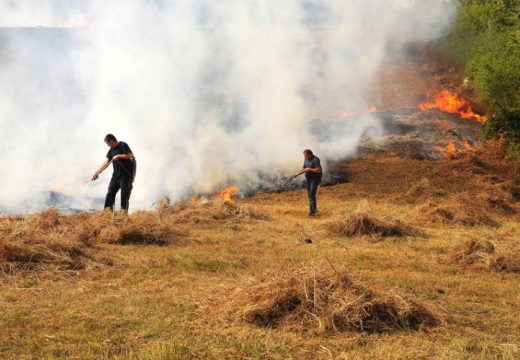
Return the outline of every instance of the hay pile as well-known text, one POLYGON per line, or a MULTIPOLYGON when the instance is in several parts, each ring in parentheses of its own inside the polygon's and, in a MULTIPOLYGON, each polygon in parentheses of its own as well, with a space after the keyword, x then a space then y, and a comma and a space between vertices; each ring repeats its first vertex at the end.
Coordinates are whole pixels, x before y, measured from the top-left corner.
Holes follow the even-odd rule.
POLYGON ((176 204, 162 209, 163 212, 175 214, 173 221, 179 223, 211 224, 217 222, 237 222, 260 221, 267 221, 271 220, 270 215, 250 207, 233 203, 227 203, 219 201, 193 201, 193 200, 176 204))
POLYGON ((478 226, 483 226, 498 227, 500 224, 489 215, 487 211, 480 206, 471 206, 463 202, 454 201, 452 203, 445 205, 440 205, 435 203, 429 202, 417 208, 418 213, 432 223, 451 224, 458 224, 471 227, 478 226))
POLYGON ((261 327, 282 328, 286 330, 303 333, 330 334, 349 331, 375 333, 399 330, 415 330, 440 324, 439 318, 423 304, 406 295, 395 293, 387 293, 370 289, 351 279, 346 272, 338 272, 322 268, 304 268, 291 274, 278 275, 272 273, 268 281, 254 281, 245 288, 237 290, 233 296, 230 305, 233 318, 261 327))
POLYGON ((138 211, 126 218, 119 224, 113 224, 103 230, 100 234, 100 240, 110 243, 126 245, 127 244, 154 245, 164 246, 167 245, 183 245, 186 241, 186 234, 178 230, 174 227, 172 218, 158 212, 142 211, 138 211))
POLYGON ((110 211, 102 211, 94 213, 82 213, 74 215, 63 215, 52 209, 43 212, 25 216, 16 221, 0 222, 0 269, 10 273, 20 270, 53 269, 68 270, 75 270, 112 264, 111 260, 100 254, 99 243, 128 244, 163 245, 174 245, 183 244, 186 240, 186 234, 177 230, 174 226, 173 215, 166 216, 158 211, 147 212, 143 211, 134 213, 129 216, 123 213, 114 213, 110 211))
POLYGON ((328 229, 332 234, 349 237, 360 236, 366 236, 372 241, 377 241, 384 237, 395 236, 417 235, 419 233, 414 228, 406 224, 402 220, 394 219, 380 219, 372 215, 371 210, 358 210, 342 219, 328 223, 327 225, 328 229))
POLYGON ((520 273, 520 247, 512 251, 498 255, 492 258, 489 264, 489 269, 493 271, 504 272, 516 273, 520 273))
POLYGON ((19 220, 0 225, 0 268, 3 272, 12 273, 22 270, 49 269, 76 270, 103 265, 110 265, 111 261, 103 256, 99 255, 91 239, 85 238, 82 231, 76 231, 73 220, 60 214, 55 209, 24 217, 19 220))
POLYGON ((439 260, 444 263, 455 263, 465 265, 470 265, 482 263, 489 263, 490 259, 490 255, 495 253, 496 247, 491 241, 471 239, 466 241, 445 256, 440 258, 439 260))
POLYGON ((499 272, 505 272, 520 273, 520 247, 515 249, 507 249, 503 246, 499 248, 492 242, 488 240, 470 239, 455 248, 448 254, 439 258, 440 263, 453 264, 459 264, 465 266, 470 266, 483 268, 499 272))

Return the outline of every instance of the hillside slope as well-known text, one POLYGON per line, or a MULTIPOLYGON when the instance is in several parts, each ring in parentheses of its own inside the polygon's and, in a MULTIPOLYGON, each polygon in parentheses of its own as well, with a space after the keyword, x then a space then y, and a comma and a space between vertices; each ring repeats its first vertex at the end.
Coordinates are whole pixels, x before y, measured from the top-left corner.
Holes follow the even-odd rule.
POLYGON ((247 198, 228 201, 195 199, 179 204, 161 203, 156 211, 136 212, 128 217, 102 212, 63 216, 54 211, 0 220, 0 358, 137 358, 152 359, 197 358, 393 359, 444 358, 457 359, 520 358, 520 219, 520 185, 517 171, 502 159, 499 144, 488 144, 485 148, 460 151, 437 160, 426 157, 422 160, 394 152, 367 151, 362 157, 336 165, 347 182, 318 190, 319 216, 307 218, 307 197, 304 190, 260 194, 247 198))

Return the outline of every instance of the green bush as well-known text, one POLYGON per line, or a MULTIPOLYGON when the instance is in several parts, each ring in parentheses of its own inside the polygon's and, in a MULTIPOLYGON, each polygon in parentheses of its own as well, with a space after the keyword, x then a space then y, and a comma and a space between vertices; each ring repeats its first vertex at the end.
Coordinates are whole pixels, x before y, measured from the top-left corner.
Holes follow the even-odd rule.
POLYGON ((442 53, 464 69, 467 77, 471 80, 474 90, 481 100, 488 113, 492 115, 485 125, 485 135, 488 139, 503 134, 507 142, 512 144, 520 142, 520 0, 460 0, 458 15, 456 20, 440 45, 442 53))

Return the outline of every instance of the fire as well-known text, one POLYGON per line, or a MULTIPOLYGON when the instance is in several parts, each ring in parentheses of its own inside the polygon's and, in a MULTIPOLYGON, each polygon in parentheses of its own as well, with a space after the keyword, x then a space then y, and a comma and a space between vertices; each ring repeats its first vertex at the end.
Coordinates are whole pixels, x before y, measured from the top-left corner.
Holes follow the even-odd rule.
POLYGON ((465 141, 464 139, 463 144, 464 147, 467 152, 475 152, 476 150, 466 139, 465 141))
POLYGON ((458 151, 454 143, 452 142, 450 142, 447 144, 445 156, 451 158, 455 156, 458 152, 458 151))
POLYGON ((438 152, 442 153, 444 158, 447 159, 453 159, 458 153, 456 146, 453 142, 448 142, 446 146, 446 147, 435 146, 435 148, 438 152))
POLYGON ((226 204, 234 204, 233 200, 240 191, 237 187, 233 185, 229 185, 216 194, 211 198, 214 200, 221 200, 226 204))
MULTIPOLYGON (((460 152, 457 148, 455 144, 452 142, 448 142, 445 147, 437 146, 435 146, 435 148, 438 152, 442 153, 444 158, 447 159, 452 159, 456 157, 460 152)), ((462 145, 466 151, 466 152, 470 152, 472 153, 476 151, 476 149, 470 144, 468 140, 465 139, 462 141, 462 145)))
POLYGON ((376 107, 375 106, 371 106, 368 110, 362 111, 347 112, 343 112, 341 115, 341 118, 346 118, 362 114, 369 113, 377 112, 378 111, 376 107))
POLYGON ((438 109, 444 112, 452 114, 458 114, 461 118, 466 119, 472 119, 478 122, 482 122, 486 121, 486 116, 476 114, 473 110, 469 101, 460 97, 457 93, 451 93, 447 90, 444 90, 436 94, 435 98, 435 102, 425 102, 420 104, 419 107, 422 111, 426 111, 432 109, 438 109))

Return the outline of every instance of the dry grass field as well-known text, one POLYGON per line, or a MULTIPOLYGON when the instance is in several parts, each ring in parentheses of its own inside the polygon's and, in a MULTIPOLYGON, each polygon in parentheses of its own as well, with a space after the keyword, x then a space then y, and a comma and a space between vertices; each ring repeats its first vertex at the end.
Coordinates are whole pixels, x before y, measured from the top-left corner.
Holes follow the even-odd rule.
POLYGON ((395 158, 366 158, 341 165, 348 172, 348 182, 318 190, 319 216, 308 219, 306 193, 302 190, 276 194, 261 194, 226 205, 221 200, 197 201, 171 205, 163 202, 156 211, 132 213, 129 217, 104 212, 63 216, 53 211, 0 221, 0 358, 131 358, 150 359, 221 358, 326 359, 520 359, 520 186, 516 171, 492 151, 435 162, 395 158))

